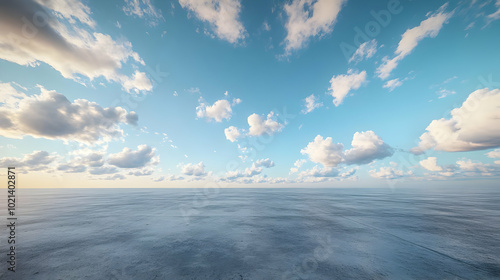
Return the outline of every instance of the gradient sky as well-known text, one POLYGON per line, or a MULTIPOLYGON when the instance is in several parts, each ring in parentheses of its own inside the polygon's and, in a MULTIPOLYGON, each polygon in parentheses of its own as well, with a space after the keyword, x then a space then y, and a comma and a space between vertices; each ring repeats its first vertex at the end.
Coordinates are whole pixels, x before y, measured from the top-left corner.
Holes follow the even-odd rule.
POLYGON ((213 184, 234 187, 305 187, 425 185, 496 185, 500 174, 500 35, 500 1, 430 1, 292 0, 288 1, 192 0, 167 1, 133 0, 92 1, 9 0, 0 2, 0 167, 15 166, 22 187, 198 187, 213 184))

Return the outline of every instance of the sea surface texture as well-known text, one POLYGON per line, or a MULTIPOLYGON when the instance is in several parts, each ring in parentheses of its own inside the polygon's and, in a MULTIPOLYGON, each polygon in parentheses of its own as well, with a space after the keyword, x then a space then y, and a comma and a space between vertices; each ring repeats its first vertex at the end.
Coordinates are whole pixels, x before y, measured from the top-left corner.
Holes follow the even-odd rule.
MULTIPOLYGON (((7 272, 6 255, 2 253, 1 279, 264 279, 500 279, 500 189, 484 188, 455 189, 451 188, 435 189, 428 186, 419 189, 392 188, 378 189, 107 189, 20 189, 17 194, 16 273, 7 272)), ((7 250, 7 230, 3 226, 1 243, 2 252, 7 250)), ((2 220, 6 221, 6 204, 2 199, 2 220)))

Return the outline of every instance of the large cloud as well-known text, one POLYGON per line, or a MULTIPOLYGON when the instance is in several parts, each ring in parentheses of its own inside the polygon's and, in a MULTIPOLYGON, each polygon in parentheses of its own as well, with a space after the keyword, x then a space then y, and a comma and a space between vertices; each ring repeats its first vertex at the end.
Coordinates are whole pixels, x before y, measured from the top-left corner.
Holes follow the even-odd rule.
POLYGON ((10 95, 14 89, 9 84, 0 84, 0 136, 20 139, 27 135, 39 138, 57 139, 82 142, 90 144, 100 140, 108 141, 115 137, 122 136, 123 132, 119 126, 121 122, 136 125, 138 118, 136 112, 128 112, 120 107, 113 107, 103 108, 96 103, 83 99, 77 99, 72 103, 63 95, 54 91, 49 91, 40 86, 40 94, 28 96, 21 92, 16 91, 16 95, 10 95))
POLYGON ((330 81, 331 85, 329 89, 330 90, 329 94, 334 98, 333 102, 335 106, 339 106, 351 90, 355 90, 359 88, 366 80, 366 71, 359 72, 349 69, 346 75, 341 75, 333 76, 330 81))
POLYGON ((179 3, 182 7, 187 9, 194 13, 196 17, 202 21, 209 23, 213 27, 214 31, 218 38, 225 40, 231 43, 237 43, 245 38, 245 29, 239 18, 239 14, 241 10, 241 4, 239 0, 179 0, 179 3))
POLYGON ((331 137, 324 138, 320 135, 316 136, 313 142, 309 143, 306 148, 302 149, 301 153, 309 156, 309 158, 312 162, 319 163, 326 167, 337 167, 341 162, 349 165, 354 164, 360 165, 370 163, 377 159, 382 159, 391 156, 394 152, 393 148, 383 142, 381 138, 372 131, 368 131, 364 132, 356 132, 351 143, 352 148, 343 152, 344 145, 340 143, 334 143, 331 137))
POLYGON ((129 148, 124 148, 121 152, 114 154, 109 155, 109 164, 122 168, 137 168, 144 167, 151 164, 155 164, 159 161, 158 157, 155 157, 155 149, 147 145, 139 145, 136 151, 134 151, 129 148))
POLYGON ((332 32, 335 23, 338 15, 345 0, 319 0, 315 1, 311 0, 294 0, 290 3, 284 5, 284 10, 288 18, 285 26, 287 33, 285 40, 285 50, 286 54, 290 54, 292 51, 300 49, 306 44, 310 37, 319 36, 323 36, 332 32))
POLYGON ((436 37, 443 26, 448 20, 452 16, 453 12, 446 13, 445 10, 448 4, 445 4, 436 11, 432 13, 429 13, 428 18, 421 22, 419 26, 406 30, 401 39, 395 52, 395 56, 391 59, 384 57, 383 62, 377 69, 377 71, 379 78, 384 79, 388 78, 390 74, 397 66, 400 61, 409 54, 418 44, 421 40, 428 37, 432 38, 436 37))
POLYGON ((437 120, 433 120, 426 129, 428 131, 421 135, 419 145, 411 150, 414 154, 419 154, 431 148, 438 150, 451 152, 479 150, 500 147, 500 89, 491 90, 486 88, 472 92, 461 107, 451 110, 451 118, 447 119, 443 118, 437 120))
POLYGON ((344 146, 340 143, 335 144, 330 136, 324 139, 321 135, 317 135, 313 142, 308 143, 308 145, 303 149, 301 151, 302 154, 307 154, 312 162, 319 163, 326 167, 332 167, 336 166, 343 161, 343 150, 344 146))
POLYGON ((116 42, 108 35, 94 31, 95 23, 90 17, 90 9, 84 4, 71 0, 62 1, 48 0, 6 0, 0 2, 0 58, 21 65, 37 66, 41 62, 46 63, 61 73, 63 77, 81 81, 82 76, 92 80, 98 77, 103 77, 107 80, 121 83, 126 91, 148 91, 153 88, 148 78, 144 79, 144 73, 137 72, 131 78, 118 72, 124 62, 131 60, 143 65, 144 63, 137 53, 132 50, 131 42, 116 42))
POLYGON ((0 167, 4 168, 8 167, 12 167, 21 168, 27 170, 42 170, 47 169, 48 165, 54 162, 57 158, 56 156, 52 155, 45 151, 35 151, 30 154, 26 154, 21 158, 9 157, 5 157, 0 159, 0 167))

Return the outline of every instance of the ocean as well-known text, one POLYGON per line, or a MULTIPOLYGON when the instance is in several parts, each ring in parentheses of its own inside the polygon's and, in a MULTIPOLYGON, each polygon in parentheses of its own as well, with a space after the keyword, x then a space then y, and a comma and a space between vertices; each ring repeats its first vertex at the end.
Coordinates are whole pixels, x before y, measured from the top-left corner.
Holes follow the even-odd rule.
MULTIPOLYGON (((421 188, 335 189, 302 188, 298 189, 90 189, 18 189, 16 212, 16 273, 7 270, 7 257, 4 253, 0 273, 0 279, 278 279, 500 279, 500 188, 444 188, 436 189, 426 186, 421 188)), ((1 242, 2 252, 7 252, 7 228, 3 227, 1 242)), ((2 211, 1 219, 7 223, 6 211, 2 211)), ((2 209, 8 208, 2 199, 2 209)))

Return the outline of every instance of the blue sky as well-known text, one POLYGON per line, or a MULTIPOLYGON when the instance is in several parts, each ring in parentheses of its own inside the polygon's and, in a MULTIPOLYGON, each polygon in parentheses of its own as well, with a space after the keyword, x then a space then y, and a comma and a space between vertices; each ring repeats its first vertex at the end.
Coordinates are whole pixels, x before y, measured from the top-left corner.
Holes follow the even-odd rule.
POLYGON ((52 1, 2 1, 0 21, 0 162, 2 167, 17 166, 26 187, 197 187, 212 183, 227 187, 306 187, 422 185, 429 181, 436 185, 481 184, 495 185, 500 174, 500 82, 499 63, 500 1, 353 1, 331 0, 251 1, 200 1, 190 0, 168 1, 52 1))

